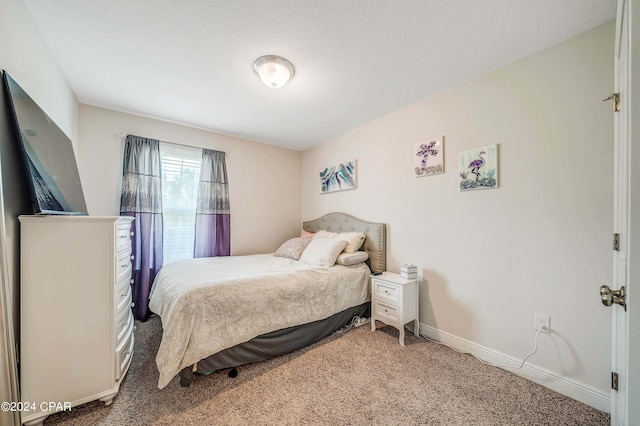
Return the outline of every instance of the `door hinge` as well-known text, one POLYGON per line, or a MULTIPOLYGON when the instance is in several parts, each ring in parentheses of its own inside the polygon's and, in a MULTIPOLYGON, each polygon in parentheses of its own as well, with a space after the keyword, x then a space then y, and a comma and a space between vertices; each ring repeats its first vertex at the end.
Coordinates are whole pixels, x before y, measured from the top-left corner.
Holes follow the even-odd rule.
POLYGON ((612 94, 607 97, 607 98, 603 100, 603 102, 611 100, 613 100, 613 111, 616 112, 620 111, 620 94, 618 93, 612 93, 612 94))
POLYGON ((620 249, 620 234, 618 233, 614 233, 613 236, 613 250, 615 251, 619 251, 620 249))
POLYGON ((611 375, 611 388, 616 391, 618 391, 618 373, 614 372, 612 372, 611 375))

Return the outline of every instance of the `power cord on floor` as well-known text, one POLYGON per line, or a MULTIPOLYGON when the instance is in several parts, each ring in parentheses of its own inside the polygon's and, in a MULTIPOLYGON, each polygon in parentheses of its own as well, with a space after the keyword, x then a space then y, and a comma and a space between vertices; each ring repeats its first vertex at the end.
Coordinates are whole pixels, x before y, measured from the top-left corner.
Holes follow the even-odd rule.
POLYGON ((487 362, 483 360, 471 352, 467 352, 459 350, 447 344, 433 339, 426 336, 424 336, 427 340, 447 347, 451 349, 456 352, 473 356, 475 358, 483 364, 495 367, 502 368, 517 369, 521 369, 524 365, 527 359, 537 352, 538 346, 538 337, 540 333, 544 327, 540 326, 537 330, 534 339, 534 347, 533 351, 526 355, 518 367, 511 366, 507 365, 500 365, 487 362))
POLYGON ((346 325, 340 329, 335 332, 337 333, 344 334, 353 328, 361 326, 366 324, 370 322, 370 320, 371 319, 358 316, 354 316, 350 323, 346 325))

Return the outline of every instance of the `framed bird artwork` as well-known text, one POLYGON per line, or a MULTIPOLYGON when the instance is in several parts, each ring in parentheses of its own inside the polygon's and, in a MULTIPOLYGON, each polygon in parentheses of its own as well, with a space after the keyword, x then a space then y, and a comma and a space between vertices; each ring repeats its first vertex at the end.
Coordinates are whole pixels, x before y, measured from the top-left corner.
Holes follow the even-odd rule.
POLYGON ((459 153, 459 164, 460 190, 465 191, 483 189, 492 189, 498 187, 498 144, 497 144, 466 150, 459 153))

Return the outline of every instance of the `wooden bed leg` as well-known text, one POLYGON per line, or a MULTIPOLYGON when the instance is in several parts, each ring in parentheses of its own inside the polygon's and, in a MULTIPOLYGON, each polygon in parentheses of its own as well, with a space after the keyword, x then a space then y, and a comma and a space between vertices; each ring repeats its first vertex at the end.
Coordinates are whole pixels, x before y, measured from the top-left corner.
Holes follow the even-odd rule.
POLYGON ((183 387, 189 387, 192 381, 193 375, 192 366, 188 366, 181 370, 180 375, 180 386, 183 387))

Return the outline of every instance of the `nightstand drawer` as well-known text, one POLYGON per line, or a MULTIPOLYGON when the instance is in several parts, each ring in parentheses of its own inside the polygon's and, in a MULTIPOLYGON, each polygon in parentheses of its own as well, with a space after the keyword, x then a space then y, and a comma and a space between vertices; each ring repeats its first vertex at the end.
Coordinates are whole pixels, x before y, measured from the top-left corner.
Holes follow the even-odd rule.
POLYGON ((400 302, 400 290, 397 286, 376 280, 374 280, 374 297, 377 299, 386 300, 390 302, 400 302))
POLYGON ((374 313, 384 322, 385 319, 395 322, 399 321, 398 308, 376 301, 374 307, 374 313))

